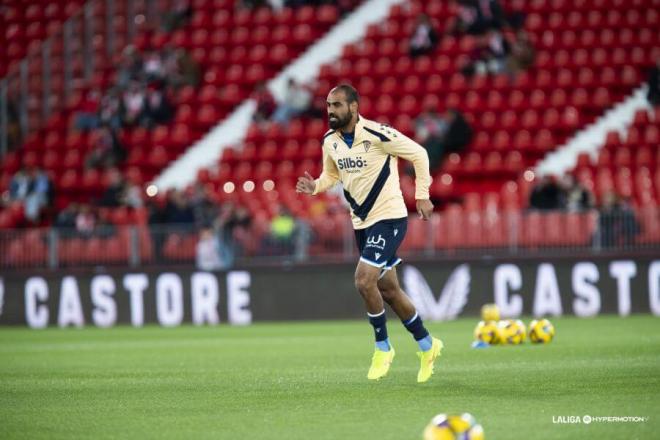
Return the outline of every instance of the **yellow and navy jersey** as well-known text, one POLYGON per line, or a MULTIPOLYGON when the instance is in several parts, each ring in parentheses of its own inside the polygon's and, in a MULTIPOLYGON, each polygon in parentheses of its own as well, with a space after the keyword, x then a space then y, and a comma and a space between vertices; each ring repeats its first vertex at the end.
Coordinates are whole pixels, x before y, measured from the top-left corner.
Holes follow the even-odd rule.
POLYGON ((387 125, 366 119, 360 116, 355 129, 353 142, 351 146, 346 143, 340 132, 331 130, 325 134, 322 145, 323 153, 323 170, 316 182, 314 194, 326 191, 339 182, 343 184, 344 194, 350 206, 353 225, 355 229, 364 229, 381 220, 401 218, 408 215, 400 187, 397 162, 399 157, 409 161, 414 165, 416 180, 416 199, 428 199, 431 180, 429 169, 429 162, 426 150, 414 141, 387 125))

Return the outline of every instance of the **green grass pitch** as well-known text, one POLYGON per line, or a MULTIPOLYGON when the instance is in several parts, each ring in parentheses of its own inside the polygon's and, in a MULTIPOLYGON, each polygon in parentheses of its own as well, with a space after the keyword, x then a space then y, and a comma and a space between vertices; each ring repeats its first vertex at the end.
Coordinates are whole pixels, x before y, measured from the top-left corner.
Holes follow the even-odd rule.
POLYGON ((634 316, 623 319, 616 317, 554 319, 557 337, 549 346, 525 345, 469 349, 476 318, 428 325, 429 329, 444 340, 446 346, 432 379, 427 384, 416 384, 417 361, 415 344, 398 322, 390 318, 389 333, 398 354, 387 378, 375 383, 367 382, 366 374, 372 351, 372 331, 366 321, 257 324, 249 327, 179 328, 50 329, 43 331, 0 328, 0 439, 77 438, 292 439, 419 439, 426 423, 436 412, 471 412, 483 426, 487 439, 656 439, 660 430, 660 319, 647 316, 634 316), (643 416, 649 419, 641 423, 557 424, 552 416, 643 416))

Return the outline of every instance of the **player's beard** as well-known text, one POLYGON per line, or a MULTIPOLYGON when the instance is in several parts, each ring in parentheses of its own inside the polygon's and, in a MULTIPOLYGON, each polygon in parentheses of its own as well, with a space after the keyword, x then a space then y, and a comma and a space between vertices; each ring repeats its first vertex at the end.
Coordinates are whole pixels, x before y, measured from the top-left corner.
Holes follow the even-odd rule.
POLYGON ((338 130, 343 128, 347 126, 350 122, 352 120, 353 114, 349 109, 348 111, 344 118, 340 118, 340 117, 336 115, 332 115, 337 119, 333 121, 329 117, 328 121, 329 123, 329 127, 334 130, 338 130))

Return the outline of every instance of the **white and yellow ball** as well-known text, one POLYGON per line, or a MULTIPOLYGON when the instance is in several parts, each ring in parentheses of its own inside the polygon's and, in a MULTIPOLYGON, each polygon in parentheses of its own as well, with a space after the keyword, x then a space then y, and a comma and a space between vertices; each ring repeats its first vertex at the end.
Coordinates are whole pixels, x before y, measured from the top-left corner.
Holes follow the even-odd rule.
POLYGON ((498 306, 495 304, 484 304, 481 309, 481 316, 483 321, 500 321, 500 314, 498 306))
POLYGON ((477 423, 475 418, 470 413, 465 413, 460 415, 452 415, 440 414, 436 415, 426 427, 424 431, 424 440, 484 440, 484 432, 482 427, 477 423))
POLYGON ((549 343, 554 337, 555 333, 555 329, 553 325, 549 320, 545 319, 531 321, 529 325, 529 337, 531 342, 536 343, 549 343))
POLYGON ((500 334, 500 330, 496 321, 480 321, 475 328, 474 332, 474 336, 475 340, 484 342, 491 345, 495 344, 499 344, 501 339, 500 334))
POLYGON ((524 324, 521 320, 501 320, 498 325, 500 332, 500 337, 503 344, 507 344, 516 345, 520 344, 525 341, 526 335, 526 328, 524 324))

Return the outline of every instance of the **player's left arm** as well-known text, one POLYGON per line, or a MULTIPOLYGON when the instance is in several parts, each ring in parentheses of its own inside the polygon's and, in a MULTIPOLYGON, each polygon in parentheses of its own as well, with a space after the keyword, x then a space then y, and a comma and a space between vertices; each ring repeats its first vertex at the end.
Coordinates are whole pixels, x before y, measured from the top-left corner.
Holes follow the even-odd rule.
POLYGON ((433 210, 433 205, 430 200, 429 193, 429 188, 432 180, 430 174, 428 153, 423 147, 414 141, 391 127, 385 127, 380 130, 389 140, 381 143, 383 150, 389 154, 405 159, 413 164, 416 178, 415 183, 416 188, 415 193, 417 211, 423 220, 428 220, 433 210))

